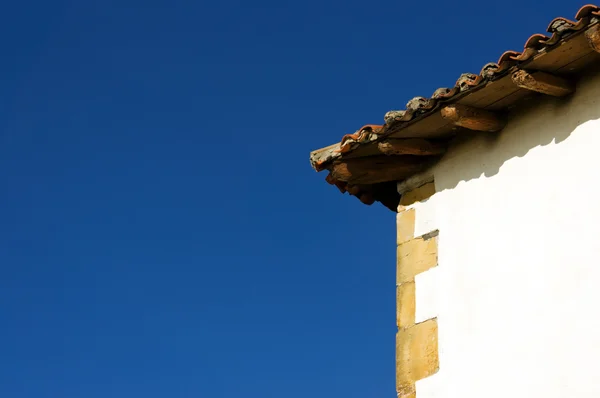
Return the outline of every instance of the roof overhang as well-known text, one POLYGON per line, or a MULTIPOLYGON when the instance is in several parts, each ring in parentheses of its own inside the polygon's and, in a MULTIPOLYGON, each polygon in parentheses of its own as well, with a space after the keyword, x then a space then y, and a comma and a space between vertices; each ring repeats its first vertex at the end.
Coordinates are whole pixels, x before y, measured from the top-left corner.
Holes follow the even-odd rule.
POLYGON ((384 115, 384 125, 365 125, 354 133, 343 136, 339 143, 311 152, 310 164, 316 171, 329 171, 325 181, 335 186, 343 193, 347 192, 368 205, 378 201, 395 212, 401 195, 397 191, 397 184, 427 169, 439 160, 453 139, 470 134, 496 134, 506 125, 508 112, 524 104, 533 97, 543 95, 561 97, 570 95, 575 89, 575 81, 587 69, 600 66, 600 6, 586 5, 579 10, 574 21, 563 18, 555 18, 546 30, 550 35, 535 34, 527 40, 522 52, 506 51, 496 63, 487 63, 478 74, 464 73, 453 87, 437 89, 430 98, 416 97, 409 101, 405 110, 390 111, 384 115))

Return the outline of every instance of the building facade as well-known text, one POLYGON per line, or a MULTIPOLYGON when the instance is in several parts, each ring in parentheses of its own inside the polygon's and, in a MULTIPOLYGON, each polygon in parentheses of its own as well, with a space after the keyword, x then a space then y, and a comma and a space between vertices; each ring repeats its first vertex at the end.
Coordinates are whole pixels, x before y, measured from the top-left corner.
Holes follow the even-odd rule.
POLYGON ((558 18, 551 22, 547 35, 534 35, 527 40, 523 52, 506 52, 497 63, 486 64, 479 75, 463 74, 454 87, 439 89, 431 98, 414 98, 404 110, 387 112, 384 126, 367 125, 337 144, 311 153, 312 166, 319 171, 328 171, 327 182, 369 204, 379 202, 397 213, 397 294, 396 383, 398 397, 600 397, 600 379, 596 375, 596 358, 600 357, 600 318, 596 310, 600 297, 600 244, 596 241, 600 215, 595 173, 599 169, 600 127, 600 8, 589 4, 578 11, 574 20, 558 18))

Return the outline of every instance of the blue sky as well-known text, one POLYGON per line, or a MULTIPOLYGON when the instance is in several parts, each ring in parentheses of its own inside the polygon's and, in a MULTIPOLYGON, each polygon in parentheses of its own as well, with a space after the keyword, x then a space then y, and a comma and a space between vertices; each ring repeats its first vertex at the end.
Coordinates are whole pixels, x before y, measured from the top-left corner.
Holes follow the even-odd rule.
POLYGON ((528 35, 544 31, 551 19, 559 15, 572 18, 582 2, 550 0, 540 7, 535 0, 495 2, 314 1, 286 2, 268 0, 227 2, 135 0, 95 1, 18 1, 5 5, 0 16, 0 186, 0 396, 10 398, 77 397, 208 397, 359 398, 394 395, 395 289, 394 285, 395 215, 380 205, 368 207, 328 186, 308 165, 309 151, 336 142, 365 123, 381 123, 386 110, 401 109, 413 96, 428 96, 438 87, 451 86, 462 72, 476 72, 507 49, 521 50, 528 35))

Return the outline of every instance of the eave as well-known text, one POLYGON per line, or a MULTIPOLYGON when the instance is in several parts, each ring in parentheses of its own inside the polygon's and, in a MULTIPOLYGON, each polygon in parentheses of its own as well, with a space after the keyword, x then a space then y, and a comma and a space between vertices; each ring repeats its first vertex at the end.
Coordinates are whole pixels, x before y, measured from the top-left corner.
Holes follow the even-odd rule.
POLYGON ((506 51, 497 62, 485 64, 479 74, 463 73, 452 88, 439 88, 430 98, 416 97, 408 102, 405 110, 390 111, 384 115, 384 125, 365 125, 354 133, 343 136, 340 142, 312 152, 310 156, 311 166, 318 171, 328 171, 327 182, 335 186, 343 193, 347 192, 368 205, 378 201, 395 212, 399 200, 396 185, 435 164, 443 155, 446 148, 457 137, 469 134, 497 134, 507 124, 507 113, 517 110, 529 100, 542 95, 561 97, 574 93, 578 77, 586 70, 600 66, 600 6, 586 5, 579 10, 574 21, 563 18, 555 18, 546 30, 550 35, 535 34, 527 40, 522 52, 506 51))

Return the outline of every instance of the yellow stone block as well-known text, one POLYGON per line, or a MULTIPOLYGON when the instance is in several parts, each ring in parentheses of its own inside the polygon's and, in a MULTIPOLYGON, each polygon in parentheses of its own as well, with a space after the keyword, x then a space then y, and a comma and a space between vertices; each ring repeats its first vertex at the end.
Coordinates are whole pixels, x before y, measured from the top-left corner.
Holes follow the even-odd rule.
POLYGON ((410 191, 404 193, 401 198, 400 203, 401 206, 407 206, 412 204, 416 202, 422 201, 432 196, 436 193, 435 186, 434 182, 431 182, 410 191))
POLYGON ((397 244, 400 244, 414 238, 415 224, 415 209, 409 209, 398 213, 397 216, 397 244))
POLYGON ((438 258, 437 247, 437 236, 427 238, 421 237, 413 239, 398 245, 397 250, 397 285, 413 280, 416 275, 425 271, 437 265, 438 258))
POLYGON ((415 312, 416 308, 415 297, 415 285, 414 281, 409 282, 397 286, 397 324, 398 328, 406 328, 415 324, 415 312))
POLYGON ((438 330, 437 319, 431 319, 406 329, 399 330, 397 334, 396 345, 396 383, 398 392, 404 391, 416 382, 434 374, 439 370, 438 337, 438 330))
POLYGON ((410 384, 403 386, 402 385, 402 389, 397 391, 397 398, 416 398, 416 387, 414 383, 410 384))

